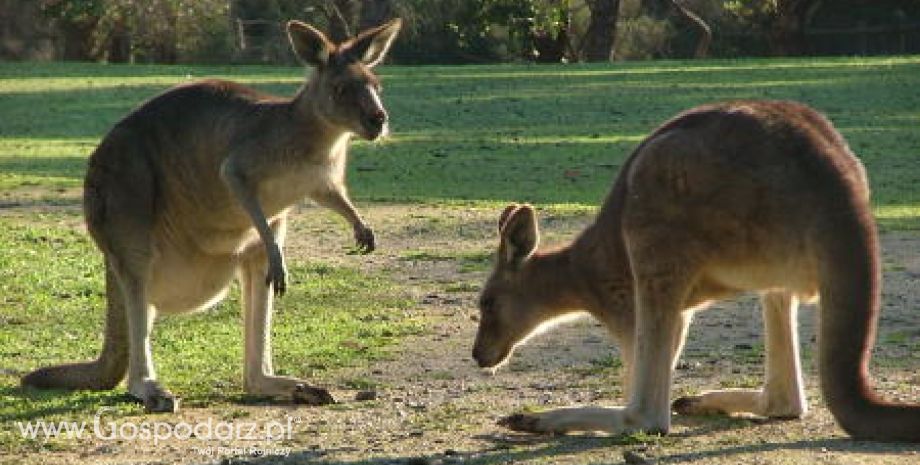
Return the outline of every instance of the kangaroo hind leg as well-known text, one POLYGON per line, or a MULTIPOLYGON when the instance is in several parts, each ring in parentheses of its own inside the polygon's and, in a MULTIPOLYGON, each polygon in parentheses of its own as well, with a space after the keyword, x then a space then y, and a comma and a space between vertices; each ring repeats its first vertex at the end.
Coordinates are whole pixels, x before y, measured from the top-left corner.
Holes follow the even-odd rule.
POLYGON ((148 256, 134 248, 135 253, 116 256, 109 253, 107 258, 111 263, 124 299, 127 325, 128 359, 128 392, 143 404, 147 412, 174 412, 178 409, 179 399, 167 390, 161 387, 157 381, 153 360, 151 344, 151 333, 156 314, 154 306, 149 303, 147 292, 147 285, 149 278, 149 263, 148 256))
POLYGON ((153 246, 156 217, 156 181, 146 162, 147 154, 126 143, 118 148, 131 152, 114 161, 110 151, 99 151, 94 155, 87 178, 84 197, 87 226, 93 238, 104 255, 108 271, 107 280, 109 299, 119 290, 125 316, 126 337, 120 343, 127 342, 128 378, 128 392, 143 404, 147 412, 174 412, 178 407, 178 399, 168 391, 160 387, 156 380, 150 339, 155 311, 148 294, 154 258, 153 246))
POLYGON ((795 296, 787 292, 769 292, 761 295, 761 300, 766 336, 766 368, 765 383, 762 389, 734 389, 709 391, 696 396, 689 396, 678 399, 673 403, 673 408, 678 414, 693 415, 749 413, 765 417, 780 418, 799 418, 807 412, 799 354, 798 335, 796 321, 798 302, 795 296))

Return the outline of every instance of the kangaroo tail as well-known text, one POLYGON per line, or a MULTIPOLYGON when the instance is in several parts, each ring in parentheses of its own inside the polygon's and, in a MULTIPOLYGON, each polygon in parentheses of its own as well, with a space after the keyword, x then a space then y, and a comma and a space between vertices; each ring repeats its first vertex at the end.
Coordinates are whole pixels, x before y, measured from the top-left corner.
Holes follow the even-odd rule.
POLYGON ((51 366, 40 368, 24 376, 21 380, 22 385, 45 389, 56 388, 67 389, 112 390, 124 377, 127 371, 128 357, 126 315, 122 297, 113 273, 109 270, 107 264, 106 283, 106 293, 108 302, 104 341, 101 353, 97 360, 51 366))
POLYGON ((839 185, 825 213, 826 227, 820 229, 833 232, 815 238, 819 253, 819 288, 821 303, 821 320, 819 330, 819 366, 823 393, 830 410, 842 428, 854 438, 883 441, 920 442, 920 404, 894 404, 880 398, 873 389, 868 370, 871 353, 875 340, 880 303, 881 270, 878 238, 864 183, 844 181, 844 185, 839 185))

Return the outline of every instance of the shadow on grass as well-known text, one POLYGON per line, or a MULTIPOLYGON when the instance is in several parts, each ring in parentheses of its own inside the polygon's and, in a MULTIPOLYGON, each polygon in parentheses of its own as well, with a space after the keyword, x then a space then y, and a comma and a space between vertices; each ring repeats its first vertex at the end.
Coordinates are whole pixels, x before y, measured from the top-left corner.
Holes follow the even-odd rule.
MULTIPOLYGON (((128 414, 139 414, 143 412, 141 404, 121 387, 112 390, 100 391, 24 388, 17 385, 0 386, 0 424, 18 421, 33 421, 55 416, 71 420, 104 411, 128 414)), ((290 402, 269 397, 249 395, 243 393, 219 394, 204 393, 186 397, 181 396, 182 408, 208 408, 220 405, 257 406, 269 407, 274 406, 293 406, 290 402)))
MULTIPOLYGON (((5 121, 0 131, 0 137, 43 139, 78 138, 101 138, 116 122, 147 100, 171 88, 170 84, 123 84, 116 87, 106 87, 2 93, 4 102, 0 115, 5 121)), ((282 96, 293 95, 298 85, 282 81, 265 81, 253 86, 263 91, 282 96)), ((177 78, 175 84, 190 82, 177 78)))
MULTIPOLYGON (((349 174, 355 198, 391 201, 475 201, 600 204, 614 179, 617 166, 645 134, 679 111, 704 102, 743 98, 799 99, 824 111, 842 128, 854 128, 846 137, 866 162, 878 200, 887 204, 916 197, 910 149, 915 139, 916 93, 912 91, 918 64, 910 62, 860 62, 846 59, 683 62, 576 66, 383 67, 386 105, 393 116, 393 141, 379 145, 357 144, 349 174), (890 85, 873 87, 883 70, 890 85)), ((137 105, 170 85, 135 80, 125 84, 102 82, 66 90, 31 90, 3 94, 0 137, 27 138, 40 145, 43 138, 101 138, 112 124, 137 105)), ((0 75, 28 78, 156 77, 185 83, 185 76, 226 76, 279 95, 293 95, 302 72, 297 68, 229 66, 118 66, 39 64, 25 72, 12 66, 0 66, 0 75)), ((45 162, 15 160, 17 153, 3 153, 0 170, 24 176, 60 176, 72 179, 82 176, 82 167, 64 157, 45 162)))
POLYGON ((734 456, 760 453, 779 452, 794 450, 812 452, 816 454, 823 454, 829 451, 836 452, 878 454, 904 453, 916 451, 916 444, 895 444, 858 441, 847 438, 824 438, 822 439, 809 439, 797 441, 723 447, 695 452, 674 454, 656 457, 656 463, 696 463, 705 464, 714 459, 734 456))
POLYGON ((287 76, 301 76, 303 67, 293 66, 233 65, 180 65, 114 64, 68 62, 28 62, 26 67, 20 62, 0 63, 0 79, 33 78, 59 79, 64 78, 88 78, 176 77, 214 75, 260 76, 268 75, 287 76))
POLYGON ((491 435, 476 438, 492 442, 493 446, 473 451, 462 451, 450 449, 451 451, 427 455, 373 457, 352 461, 328 460, 325 456, 339 452, 357 452, 357 449, 304 450, 294 451, 286 457, 270 456, 251 458, 239 457, 240 463, 251 465, 277 465, 284 464, 317 463, 332 465, 428 465, 446 462, 479 465, 488 465, 526 462, 537 459, 565 455, 573 455, 599 449, 618 446, 636 445, 636 442, 628 438, 614 437, 570 436, 511 436, 491 435))
POLYGON ((7 210, 20 210, 18 211, 41 210, 70 211, 75 213, 79 212, 79 208, 82 204, 82 200, 79 196, 65 195, 54 195, 50 193, 36 197, 25 198, 21 196, 17 196, 15 190, 8 192, 6 198, 0 200, 0 212, 7 210))
POLYGON ((123 391, 118 390, 104 391, 73 391, 56 389, 44 390, 7 385, 0 387, 0 423, 10 423, 18 421, 31 421, 56 416, 79 416, 96 413, 101 409, 121 408, 137 406, 137 402, 123 391))
MULTIPOLYGON (((304 463, 321 463, 331 465, 419 465, 443 463, 462 463, 476 465, 492 465, 512 463, 526 463, 533 460, 575 455, 603 449, 611 449, 609 456, 582 463, 621 463, 623 452, 646 449, 660 439, 653 437, 622 436, 604 437, 587 435, 565 436, 539 436, 508 434, 496 434, 475 437, 494 445, 471 451, 446 450, 442 452, 423 455, 371 457, 357 460, 330 460, 324 457, 337 452, 358 452, 358 449, 315 449, 295 451, 286 457, 271 456, 251 458, 239 457, 241 464, 260 465, 304 463)), ((652 463, 708 463, 713 459, 761 453, 779 452, 791 450, 810 451, 821 454, 828 451, 879 454, 902 453, 916 450, 916 446, 909 444, 887 444, 855 441, 848 438, 823 438, 723 447, 720 443, 713 444, 712 449, 665 455, 656 455, 645 452, 641 453, 652 463)), ((720 431, 737 430, 751 425, 750 421, 724 418, 698 418, 690 421, 699 426, 686 433, 668 436, 670 441, 684 437, 706 435, 718 435, 720 431)))

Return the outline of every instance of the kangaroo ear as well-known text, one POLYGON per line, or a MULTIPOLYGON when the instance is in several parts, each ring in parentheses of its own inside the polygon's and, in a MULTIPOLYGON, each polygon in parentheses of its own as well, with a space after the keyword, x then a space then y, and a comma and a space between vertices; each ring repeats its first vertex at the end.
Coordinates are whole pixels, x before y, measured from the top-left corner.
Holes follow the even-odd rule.
POLYGON ((288 36, 293 50, 300 60, 306 64, 314 66, 323 66, 327 64, 331 53, 334 48, 332 43, 322 32, 307 24, 297 21, 288 21, 287 26, 288 36))
POLYGON ((349 53, 368 67, 373 67, 382 62, 396 37, 401 27, 402 23, 401 19, 396 18, 378 27, 364 31, 346 46, 347 53, 349 53))
POLYGON ((520 204, 514 203, 508 205, 504 210, 501 215, 498 224, 499 234, 501 232, 511 215, 514 212, 521 207, 520 204))
POLYGON ((508 206, 502 216, 508 215, 500 229, 499 264, 514 269, 518 268, 523 262, 533 254, 537 247, 539 240, 539 233, 535 210, 530 205, 508 206))

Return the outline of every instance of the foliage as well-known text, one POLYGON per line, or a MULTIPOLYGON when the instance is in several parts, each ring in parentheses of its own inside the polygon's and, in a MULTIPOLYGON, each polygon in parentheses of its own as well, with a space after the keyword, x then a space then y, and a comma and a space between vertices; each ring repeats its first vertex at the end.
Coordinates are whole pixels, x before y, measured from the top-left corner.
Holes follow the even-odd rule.
POLYGON ((230 62, 233 56, 235 33, 231 28, 231 23, 227 20, 229 13, 229 5, 226 1, 204 0, 196 0, 183 3, 178 11, 178 36, 180 40, 178 46, 179 55, 183 61, 202 63, 215 62, 230 62))
POLYGON ((103 14, 105 10, 104 5, 104 0, 45 0, 42 5, 43 13, 52 18, 70 22, 93 22, 103 14))
MULTIPOLYGON (((63 31, 65 58, 119 61, 119 47, 128 47, 132 61, 151 62, 217 62, 250 61, 293 63, 281 26, 288 19, 302 19, 328 31, 333 24, 333 5, 341 10, 354 33, 370 18, 363 16, 364 10, 376 12, 369 25, 391 16, 401 16, 406 25, 390 57, 398 63, 456 63, 531 60, 558 56, 563 47, 568 59, 584 58, 593 1, 589 0, 79 0, 42 0, 43 11, 63 31), (241 50, 236 19, 265 21, 249 30, 249 49, 241 50), (555 52, 542 55, 534 52, 543 47, 555 52)), ((911 0, 845 1, 846 7, 832 8, 828 3, 809 0, 680 0, 711 27, 713 34, 711 54, 724 57, 794 54, 820 49, 828 53, 865 53, 864 38, 851 38, 832 48, 810 47, 803 34, 805 24, 829 24, 833 27, 853 27, 858 20, 874 25, 912 24, 920 20, 920 4, 911 0)), ((620 0, 614 56, 618 59, 691 57, 700 32, 677 14, 670 0, 620 0)), ((898 43, 913 43, 914 36, 903 36, 896 40, 879 39, 880 45, 871 47, 871 53, 913 50, 898 43)), ((809 39, 813 42, 836 39, 823 36, 809 39)))
MULTIPOLYGON (((112 60, 115 55, 121 56, 118 47, 126 47, 124 59, 141 62, 174 62, 181 59, 200 62, 229 60, 232 49, 233 32, 230 28, 229 13, 229 3, 224 0, 49 0, 42 5, 44 14, 58 22, 62 28, 67 29, 77 25, 86 28, 89 57, 112 60)), ((69 36, 66 40, 75 40, 69 36)))
POLYGON ((614 56, 620 60, 651 59, 657 57, 667 56, 671 54, 668 44, 674 32, 668 22, 642 15, 637 17, 624 19, 618 29, 618 35, 615 44, 614 56))
POLYGON ((537 11, 536 2, 529 0, 404 0, 403 9, 416 12, 407 34, 399 40, 393 56, 404 62, 449 62, 510 60, 519 59, 526 53, 526 41, 533 28, 537 11))
POLYGON ((727 14, 734 16, 743 22, 752 23, 763 23, 767 22, 768 18, 776 13, 777 9, 777 1, 751 0, 725 0, 721 2, 727 14))

